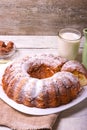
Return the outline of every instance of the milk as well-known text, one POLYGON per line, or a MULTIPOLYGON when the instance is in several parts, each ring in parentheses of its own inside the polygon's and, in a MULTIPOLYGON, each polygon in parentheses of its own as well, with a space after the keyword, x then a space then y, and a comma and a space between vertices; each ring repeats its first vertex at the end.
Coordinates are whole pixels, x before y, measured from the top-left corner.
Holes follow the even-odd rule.
POLYGON ((76 58, 78 54, 79 47, 80 43, 80 36, 77 34, 70 32, 63 32, 65 33, 61 33, 61 37, 59 39, 58 47, 58 51, 59 55, 66 58, 70 60, 72 60, 76 59, 76 58))

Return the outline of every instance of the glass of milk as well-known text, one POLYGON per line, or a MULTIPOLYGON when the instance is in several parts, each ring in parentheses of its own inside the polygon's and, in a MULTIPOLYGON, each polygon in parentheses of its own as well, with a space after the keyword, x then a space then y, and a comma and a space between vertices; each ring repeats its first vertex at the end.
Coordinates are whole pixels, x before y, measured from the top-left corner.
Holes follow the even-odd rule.
POLYGON ((70 60, 75 60, 77 57, 79 49, 81 37, 81 33, 77 30, 72 28, 64 28, 66 29, 62 29, 59 31, 59 35, 58 50, 58 54, 62 57, 64 57, 70 60))

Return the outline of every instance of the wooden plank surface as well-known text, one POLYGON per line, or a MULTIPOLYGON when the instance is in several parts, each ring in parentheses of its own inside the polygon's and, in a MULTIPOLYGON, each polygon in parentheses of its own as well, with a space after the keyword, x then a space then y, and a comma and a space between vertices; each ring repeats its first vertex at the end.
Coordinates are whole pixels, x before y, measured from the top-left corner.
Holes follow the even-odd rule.
POLYGON ((57 48, 58 40, 58 36, 9 36, 5 35, 7 36, 3 35, 0 35, 0 40, 4 41, 2 40, 6 41, 4 42, 13 41, 17 47, 18 48, 27 48, 25 49, 31 48, 29 49, 36 48, 34 49, 38 48, 42 48, 40 49, 45 48, 47 49, 48 47, 48 49, 53 48, 57 48))
POLYGON ((18 34, 25 35, 57 35, 58 32, 60 28, 69 27, 73 27, 82 31, 83 28, 87 26, 87 10, 86 12, 87 4, 87 0, 32 0, 0 0, 0 34, 6 35, 8 34, 13 35, 15 34, 20 35, 18 34))
MULTIPOLYGON (((7 43, 9 41, 13 41, 15 43, 17 50, 16 48, 16 52, 15 55, 10 59, 13 60, 11 59, 16 59, 20 57, 20 58, 28 55, 42 54, 44 53, 49 54, 47 53, 59 55, 58 50, 58 45, 59 43, 60 45, 58 36, 32 36, 28 35, 30 36, 26 35, 28 36, 21 35, 23 36, 19 36, 13 35, 15 36, 10 35, 6 36, 8 35, 0 35, 0 40, 1 40, 7 43)), ((79 49, 78 60, 81 61, 82 51, 84 42, 84 38, 82 38, 79 49)))
MULTIPOLYGON (((41 48, 46 49, 57 49, 58 48, 57 44, 59 44, 59 37, 57 36, 38 36, 32 35, 34 36, 29 35, 25 36, 26 35, 13 35, 15 36, 11 35, 0 35, 0 40, 7 42, 9 41, 13 41, 17 47, 18 48, 27 48, 25 49, 30 48, 30 49, 35 48, 39 48, 43 49, 41 48)), ((81 39, 80 45, 80 49, 84 48, 83 47, 84 41, 85 40, 83 36, 81 39)))

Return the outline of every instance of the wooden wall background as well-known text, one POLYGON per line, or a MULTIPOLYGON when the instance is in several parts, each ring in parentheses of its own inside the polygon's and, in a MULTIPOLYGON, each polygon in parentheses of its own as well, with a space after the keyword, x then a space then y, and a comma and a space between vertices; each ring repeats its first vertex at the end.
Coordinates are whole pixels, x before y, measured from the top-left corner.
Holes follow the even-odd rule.
POLYGON ((80 30, 81 32, 84 27, 87 27, 87 0, 0 0, 0 34, 5 35, 27 35, 57 35, 59 29, 66 27, 73 27, 80 30))

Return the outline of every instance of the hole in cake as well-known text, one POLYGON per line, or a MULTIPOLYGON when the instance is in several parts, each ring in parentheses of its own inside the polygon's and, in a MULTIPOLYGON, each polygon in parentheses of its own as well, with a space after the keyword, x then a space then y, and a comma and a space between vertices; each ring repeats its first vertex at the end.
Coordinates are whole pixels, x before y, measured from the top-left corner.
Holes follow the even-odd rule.
POLYGON ((42 79, 50 77, 55 73, 55 71, 52 67, 42 64, 40 66, 38 65, 34 65, 36 66, 29 67, 28 71, 27 71, 30 76, 34 78, 42 79))

